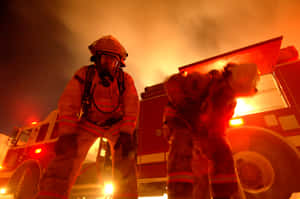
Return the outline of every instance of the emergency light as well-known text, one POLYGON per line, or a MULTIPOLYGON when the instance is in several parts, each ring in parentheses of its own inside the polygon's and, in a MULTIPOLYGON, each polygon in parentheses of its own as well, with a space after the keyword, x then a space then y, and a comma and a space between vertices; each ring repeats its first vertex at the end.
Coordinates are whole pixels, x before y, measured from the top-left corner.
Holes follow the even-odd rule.
POLYGON ((109 196, 107 195, 112 195, 113 193, 114 187, 112 183, 107 183, 106 185, 105 183, 104 190, 104 195, 109 196))
POLYGON ((35 149, 34 153, 36 154, 40 154, 42 152, 42 148, 38 148, 36 149, 35 149))
POLYGON ((244 124, 244 122, 242 118, 238 118, 234 119, 231 119, 229 122, 230 126, 240 126, 244 124))
POLYGON ((1 188, 0 190, 0 194, 6 194, 6 189, 5 188, 1 188))

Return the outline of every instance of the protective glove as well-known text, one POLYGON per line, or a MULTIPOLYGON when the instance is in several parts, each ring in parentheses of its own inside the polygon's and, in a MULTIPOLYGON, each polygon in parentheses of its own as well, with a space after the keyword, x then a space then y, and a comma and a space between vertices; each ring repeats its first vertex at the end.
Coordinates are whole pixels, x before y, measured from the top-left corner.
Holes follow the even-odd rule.
POLYGON ((135 149, 135 143, 134 143, 132 135, 129 134, 124 132, 120 132, 119 134, 119 138, 117 140, 115 145, 114 146, 114 150, 117 150, 121 148, 122 156, 124 157, 128 157, 132 151, 133 153, 135 149))

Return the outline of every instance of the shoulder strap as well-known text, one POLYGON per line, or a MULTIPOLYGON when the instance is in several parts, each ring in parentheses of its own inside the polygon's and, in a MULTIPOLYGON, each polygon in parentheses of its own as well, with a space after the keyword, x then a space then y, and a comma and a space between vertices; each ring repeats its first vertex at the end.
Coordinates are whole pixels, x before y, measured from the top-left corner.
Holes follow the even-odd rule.
POLYGON ((123 68, 119 68, 119 74, 117 79, 118 83, 119 93, 120 91, 120 96, 122 96, 125 90, 125 77, 124 77, 125 75, 123 70, 121 69, 123 68))
POLYGON ((79 116, 79 119, 83 117, 86 117, 91 104, 91 97, 90 92, 91 94, 91 88, 94 75, 95 74, 94 65, 89 65, 86 72, 84 86, 84 90, 81 101, 81 108, 79 116))

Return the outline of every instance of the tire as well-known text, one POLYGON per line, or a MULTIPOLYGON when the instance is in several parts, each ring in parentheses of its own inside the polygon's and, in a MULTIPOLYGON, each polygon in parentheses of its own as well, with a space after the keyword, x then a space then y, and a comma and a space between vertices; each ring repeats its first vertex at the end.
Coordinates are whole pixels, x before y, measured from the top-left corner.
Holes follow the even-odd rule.
POLYGON ((288 199, 293 192, 300 192, 300 185, 299 181, 300 177, 300 160, 299 155, 295 148, 287 143, 283 138, 274 132, 266 129, 253 127, 234 128, 229 130, 227 135, 231 143, 238 174, 247 199, 288 199))
POLYGON ((27 162, 18 168, 11 180, 11 184, 15 185, 13 186, 15 187, 11 187, 12 192, 14 196, 14 199, 29 199, 34 198, 38 191, 38 186, 40 178, 40 170, 39 165, 33 162, 27 162))

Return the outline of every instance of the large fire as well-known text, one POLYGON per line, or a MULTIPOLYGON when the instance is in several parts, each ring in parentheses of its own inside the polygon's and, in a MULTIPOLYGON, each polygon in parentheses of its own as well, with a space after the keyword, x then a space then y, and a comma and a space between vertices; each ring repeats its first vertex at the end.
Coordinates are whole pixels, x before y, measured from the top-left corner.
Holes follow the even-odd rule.
POLYGON ((251 113, 254 109, 254 105, 250 103, 246 100, 242 98, 238 98, 237 100, 237 104, 235 109, 233 117, 241 116, 251 113))

